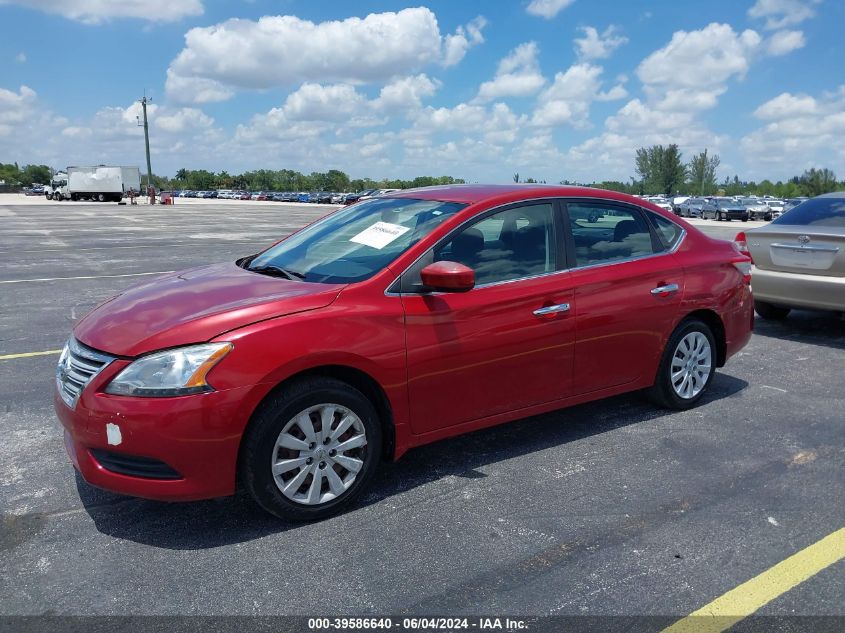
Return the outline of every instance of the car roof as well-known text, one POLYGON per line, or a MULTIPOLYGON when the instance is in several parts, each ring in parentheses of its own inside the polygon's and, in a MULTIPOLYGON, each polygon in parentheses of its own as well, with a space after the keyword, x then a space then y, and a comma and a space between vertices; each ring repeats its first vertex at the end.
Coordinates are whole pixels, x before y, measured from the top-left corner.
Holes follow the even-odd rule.
POLYGON ((833 192, 820 195, 816 197, 823 198, 845 198, 845 191, 840 191, 838 192, 833 192))
POLYGON ((641 205, 645 200, 626 194, 597 188, 540 184, 515 184, 475 184, 435 186, 401 190, 389 194, 384 197, 422 199, 471 204, 483 202, 495 202, 499 203, 549 197, 576 197, 609 199, 641 205))

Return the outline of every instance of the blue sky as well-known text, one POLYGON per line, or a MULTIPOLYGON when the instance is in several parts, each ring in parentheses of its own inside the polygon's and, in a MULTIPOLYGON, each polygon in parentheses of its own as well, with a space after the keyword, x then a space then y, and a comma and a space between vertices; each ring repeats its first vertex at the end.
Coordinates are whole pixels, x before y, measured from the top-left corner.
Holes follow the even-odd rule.
POLYGON ((354 177, 412 177, 416 175, 451 175, 472 181, 508 182, 514 172, 546 181, 630 179, 635 148, 656 143, 678 143, 686 157, 706 148, 721 157, 720 177, 785 179, 812 166, 829 167, 845 178, 845 47, 841 38, 845 4, 836 0, 645 1, 527 0, 511 2, 342 2, 171 0, 0 0, 0 162, 45 163, 55 166, 99 163, 144 164, 142 131, 136 126, 137 98, 145 92, 153 98, 150 114, 153 171, 170 176, 181 167, 234 172, 259 168, 310 170, 342 169, 354 177))

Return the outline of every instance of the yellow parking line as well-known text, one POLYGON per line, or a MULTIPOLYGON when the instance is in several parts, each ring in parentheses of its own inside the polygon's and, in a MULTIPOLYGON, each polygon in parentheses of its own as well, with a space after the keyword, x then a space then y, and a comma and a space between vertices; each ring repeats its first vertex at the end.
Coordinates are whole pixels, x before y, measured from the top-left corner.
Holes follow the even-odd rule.
POLYGON ((34 352, 4 355, 0 355, 0 361, 40 356, 60 354, 62 350, 48 350, 46 351, 34 352))
POLYGON ((724 631, 778 597, 829 566, 845 558, 845 527, 840 529, 780 562, 757 576, 729 591, 703 607, 665 629, 661 633, 717 633, 724 631))

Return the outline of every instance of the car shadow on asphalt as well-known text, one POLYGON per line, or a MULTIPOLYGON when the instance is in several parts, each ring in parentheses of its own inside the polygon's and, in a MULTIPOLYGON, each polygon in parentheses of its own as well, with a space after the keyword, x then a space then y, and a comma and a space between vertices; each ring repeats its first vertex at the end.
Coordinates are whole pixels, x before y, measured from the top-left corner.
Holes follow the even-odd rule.
POLYGON ((792 310, 785 320, 767 320, 756 316, 754 331, 755 335, 781 339, 814 345, 825 346, 840 349, 845 349, 845 318, 841 313, 801 310, 792 310))
MULTIPOLYGON (((462 478, 486 478, 479 468, 618 429, 671 415, 673 412, 656 407, 637 394, 626 394, 549 413, 478 431, 414 449, 397 462, 383 464, 369 490, 354 508, 360 510, 428 483, 451 476, 462 478)), ((258 508, 246 494, 241 492, 231 497, 191 503, 165 503, 118 495, 92 487, 77 474, 77 489, 84 507, 100 533, 155 547, 179 550, 200 550, 240 543, 292 530, 313 528, 313 524, 289 523, 273 517, 258 508)), ((732 397, 749 385, 744 380, 719 372, 701 404, 732 397)), ((329 520, 343 520, 354 512, 329 520)))

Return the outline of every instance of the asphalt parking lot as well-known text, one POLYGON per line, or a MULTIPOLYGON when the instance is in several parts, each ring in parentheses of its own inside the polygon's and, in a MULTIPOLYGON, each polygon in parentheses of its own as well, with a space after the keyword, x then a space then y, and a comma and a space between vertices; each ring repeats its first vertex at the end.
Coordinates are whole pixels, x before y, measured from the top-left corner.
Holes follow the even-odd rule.
MULTIPOLYGON (((262 513, 245 496, 188 504, 166 504, 118 496, 90 487, 73 474, 51 403, 56 356, 76 320, 100 301, 149 275, 250 254, 329 210, 329 206, 241 203, 137 207, 102 204, 0 204, 0 429, 0 501, 3 513, 0 545, 0 615, 76 614, 345 615, 375 614, 622 615, 682 617, 845 525, 845 380, 845 321, 840 315, 795 311, 783 324, 757 320, 752 342, 720 371, 702 406, 687 412, 666 412, 630 395, 524 420, 413 450, 399 462, 385 466, 359 508, 317 524, 287 525, 262 513)), ((760 615, 845 615, 845 564, 841 560, 765 605, 760 615)), ((707 232, 727 239, 749 225, 704 223, 707 232)))

